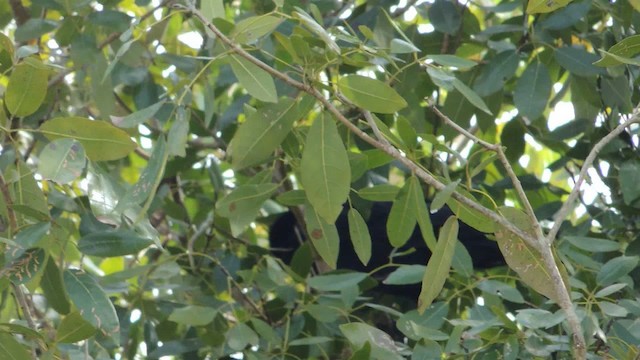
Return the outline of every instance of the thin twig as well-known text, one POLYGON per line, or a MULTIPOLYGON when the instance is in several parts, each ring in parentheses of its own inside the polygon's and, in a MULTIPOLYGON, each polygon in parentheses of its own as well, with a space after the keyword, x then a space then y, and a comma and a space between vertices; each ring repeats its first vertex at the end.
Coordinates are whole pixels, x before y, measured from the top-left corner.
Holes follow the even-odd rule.
POLYGON ((578 177, 571 192, 561 208, 554 217, 554 223, 547 235, 547 242, 552 243, 555 239, 563 221, 573 209, 582 184, 586 178, 588 172, 600 151, 610 142, 623 132, 627 127, 635 123, 640 123, 640 107, 636 107, 631 117, 626 121, 620 124, 608 134, 595 144, 585 160, 578 177))

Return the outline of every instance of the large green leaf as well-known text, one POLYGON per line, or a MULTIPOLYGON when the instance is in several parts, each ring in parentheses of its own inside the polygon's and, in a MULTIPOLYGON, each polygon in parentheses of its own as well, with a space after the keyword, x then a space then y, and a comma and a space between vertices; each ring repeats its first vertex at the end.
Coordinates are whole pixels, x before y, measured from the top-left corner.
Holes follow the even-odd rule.
POLYGON ((341 49, 323 27, 319 24, 308 14, 303 10, 299 8, 295 8, 298 9, 292 13, 298 19, 309 29, 316 35, 325 42, 330 50, 337 54, 341 54, 341 49))
POLYGON ((0 332, 0 358, 8 360, 21 360, 32 359, 32 357, 25 347, 21 343, 17 341, 11 333, 0 332))
POLYGON ((93 326, 101 331, 103 335, 108 336, 118 345, 120 340, 119 336, 120 326, 118 318, 114 307, 104 291, 92 276, 81 271, 69 269, 64 271, 63 277, 65 286, 71 299, 83 318, 93 326))
POLYGON ((452 82, 453 87, 457 90, 472 104, 479 109, 492 116, 492 113, 484 101, 479 95, 460 80, 456 78, 452 82))
POLYGON ((451 2, 446 0, 436 0, 431 6, 428 11, 428 16, 431 23, 436 30, 442 32, 452 35, 456 34, 462 23, 462 17, 459 12, 458 7, 451 2))
POLYGON ((296 120, 306 115, 316 101, 308 96, 304 96, 296 101, 289 99, 282 99, 276 104, 269 104, 260 108, 258 112, 248 114, 245 122, 241 124, 235 134, 230 146, 230 151, 232 155, 232 166, 237 170, 259 164, 270 157, 273 152, 282 142, 290 132, 296 120))
POLYGON ((633 59, 631 59, 640 53, 640 35, 633 35, 624 39, 612 46, 606 51, 602 51, 603 57, 593 64, 597 66, 608 67, 618 65, 625 63, 630 63, 627 61, 638 61, 633 59))
POLYGON ((38 171, 45 179, 49 179, 60 184, 66 184, 71 182, 81 176, 86 164, 86 157, 84 149, 80 143, 74 139, 63 138, 52 141, 46 145, 40 154, 38 165, 38 171))
POLYGON ((519 114, 528 118, 532 121, 536 119, 542 114, 546 107, 553 85, 548 71, 545 65, 541 62, 535 61, 530 64, 517 81, 514 96, 514 102, 519 112, 519 114))
POLYGON ((78 242, 78 250, 86 255, 102 257, 110 257, 134 254, 149 246, 153 241, 142 237, 130 230, 122 229, 112 231, 96 232, 85 235, 78 242))
POLYGON ((358 195, 366 200, 375 201, 393 201, 396 197, 400 189, 396 186, 388 184, 382 184, 380 185, 376 185, 358 190, 358 195))
POLYGON ((596 279, 599 286, 606 286, 618 281, 637 267, 640 261, 640 257, 636 256, 619 256, 608 261, 604 264, 598 273, 596 279))
POLYGON ((640 198, 640 186, 637 185, 640 183, 640 161, 633 159, 623 162, 620 166, 618 180, 620 184, 620 188, 625 204, 631 204, 640 198))
POLYGON ((282 23, 283 19, 272 15, 262 15, 260 16, 254 16, 244 19, 237 23, 231 35, 232 38, 239 43, 246 44, 254 42, 261 37, 270 33, 278 27, 282 23))
POLYGON ((502 89, 507 81, 511 79, 517 70, 519 59, 518 53, 514 50, 507 50, 501 52, 491 59, 488 64, 483 67, 481 72, 474 84, 473 88, 480 96, 484 97, 492 94, 502 89))
POLYGON ((307 230, 315 249, 324 261, 332 268, 336 269, 340 242, 338 233, 335 225, 327 223, 314 209, 309 203, 305 207, 304 219, 306 224, 307 230))
POLYGON ((557 62, 564 68, 573 74, 580 76, 593 76, 606 73, 606 69, 600 68, 592 64, 599 59, 597 55, 586 51, 583 47, 565 46, 556 49, 554 54, 557 62))
POLYGON ((388 85, 381 81, 360 75, 350 75, 341 78, 337 84, 339 89, 346 98, 356 105, 370 111, 380 113, 394 113, 407 106, 407 102, 392 88, 388 85))
POLYGON ((96 333, 96 329, 93 325, 86 321, 78 311, 74 311, 63 318, 58 327, 56 334, 56 341, 60 343, 73 343, 90 338, 92 336, 96 333))
POLYGON ((44 293, 44 295, 49 305, 60 314, 68 314, 71 310, 68 296, 64 287, 62 273, 56 264, 53 258, 49 257, 43 276, 40 282, 40 285, 44 293))
POLYGON ((307 280, 307 284, 313 288, 322 291, 339 291, 355 287, 367 277, 367 273, 353 272, 341 274, 331 274, 315 276, 307 280))
POLYGON ((190 111, 184 107, 182 106, 177 108, 174 120, 167 136, 167 152, 169 156, 177 156, 184 157, 186 156, 187 142, 190 130, 190 111))
POLYGON ((254 221, 261 206, 278 188, 277 184, 249 184, 240 186, 235 189, 216 204, 216 209, 219 215, 228 218, 230 222, 232 234, 236 236, 240 235, 252 221, 254 221))
POLYGON ((228 56, 230 64, 233 71, 241 85, 246 89, 249 94, 259 100, 267 102, 277 102, 277 93, 274 81, 269 73, 239 55, 232 54, 228 56))
POLYGON ((457 241, 459 227, 457 218, 450 216, 440 230, 440 233, 436 247, 428 263, 422 279, 422 288, 418 300, 418 310, 421 314, 428 308, 441 291, 448 277, 457 241))
POLYGON ((347 153, 334 121, 328 113, 323 113, 312 125, 307 135, 306 142, 300 165, 301 181, 308 199, 317 213, 328 223, 333 224, 342 209, 342 205, 346 200, 350 190, 351 174, 347 153))
POLYGON ((147 107, 134 112, 126 116, 121 118, 115 117, 111 117, 113 124, 121 128, 132 128, 136 126, 145 122, 153 117, 161 108, 165 103, 165 101, 160 101, 156 103, 147 107))
POLYGON ((191 305, 174 310, 169 316, 168 320, 181 324, 192 326, 203 326, 208 324, 214 320, 217 310, 211 307, 191 305))
POLYGON ((15 66, 9 78, 9 83, 7 86, 5 94, 5 104, 10 113, 17 117, 21 117, 29 115, 35 112, 40 106, 44 100, 47 92, 47 81, 49 70, 38 60, 34 58, 28 58, 21 63, 15 66))
POLYGON ((119 159, 126 156, 136 148, 136 144, 131 139, 128 133, 106 122, 87 119, 80 117, 62 117, 52 119, 46 122, 41 126, 39 131, 52 140, 63 138, 70 138, 79 141, 83 146, 86 152, 88 158, 94 161, 106 161, 119 159))

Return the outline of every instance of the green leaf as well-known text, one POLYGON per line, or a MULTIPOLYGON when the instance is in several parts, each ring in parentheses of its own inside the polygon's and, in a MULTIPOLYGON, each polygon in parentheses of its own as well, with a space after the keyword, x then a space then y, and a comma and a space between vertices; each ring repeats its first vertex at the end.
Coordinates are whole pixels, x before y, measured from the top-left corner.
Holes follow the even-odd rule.
POLYGON ((434 84, 448 91, 453 90, 454 86, 454 82, 456 79, 455 75, 449 70, 436 67, 432 66, 427 67, 427 72, 434 84))
POLYGON ((425 201, 424 202, 425 197, 420 182, 416 176, 412 176, 409 180, 411 183, 411 193, 410 198, 412 201, 409 205, 412 212, 416 214, 416 217, 422 237, 428 248, 433 252, 436 246, 436 240, 430 214, 425 201))
POLYGON ((112 116, 111 117, 113 124, 121 128, 133 128, 145 122, 153 117, 161 108, 166 102, 163 100, 140 110, 134 112, 124 117, 120 118, 112 116))
POLYGON ((640 183, 640 162, 636 160, 628 160, 621 164, 620 167, 618 179, 625 204, 631 204, 640 197, 640 186, 637 185, 640 183))
POLYGON ((315 210, 327 223, 333 224, 342 210, 342 205, 347 199, 350 190, 351 174, 347 153, 334 121, 329 114, 323 113, 320 117, 315 119, 306 137, 306 143, 300 165, 301 181, 308 199, 315 210))
POLYGON ((149 246, 153 240, 141 237, 133 231, 124 229, 119 229, 112 231, 96 232, 85 235, 78 242, 78 250, 84 254, 92 256, 103 257, 111 257, 135 254, 149 246))
POLYGON ((9 79, 4 98, 5 104, 10 113, 18 117, 23 117, 35 113, 43 102, 47 92, 47 82, 49 71, 40 61, 34 58, 28 58, 24 61, 16 65, 13 70, 9 79))
POLYGON ((424 275, 426 269, 426 265, 400 265, 397 269, 390 273, 383 282, 384 284, 389 285, 403 285, 420 283, 424 275))
POLYGON ((235 189, 216 204, 216 210, 219 215, 229 219, 233 236, 238 236, 243 233, 246 228, 251 222, 255 220, 259 210, 264 202, 277 190, 278 185, 274 184, 250 184, 240 186, 235 189))
POLYGON ((483 67, 480 74, 474 84, 473 88, 481 97, 485 97, 497 92, 504 88, 505 83, 513 77, 517 69, 519 61, 518 53, 514 50, 507 50, 501 52, 491 59, 489 63, 483 67))
POLYGON ((33 171, 23 161, 18 161, 14 167, 10 167, 5 170, 4 174, 6 181, 14 177, 12 183, 13 187, 12 197, 14 209, 21 208, 29 209, 28 217, 36 218, 41 221, 47 221, 49 218, 49 207, 44 194, 34 177, 33 171))
POLYGON ((461 70, 466 70, 471 68, 477 65, 477 62, 463 58, 458 56, 446 54, 440 54, 438 55, 427 55, 427 59, 430 59, 439 64, 443 66, 454 67, 461 70))
POLYGON ((314 276, 307 280, 307 284, 311 287, 320 291, 339 291, 355 287, 368 276, 366 273, 353 272, 342 274, 335 274, 314 276))
POLYGON ((487 293, 499 296, 509 301, 516 303, 524 303, 525 301, 520 292, 513 285, 505 283, 500 281, 494 280, 483 280, 478 284, 478 288, 483 291, 487 293))
POLYGON ((232 39, 241 44, 249 44, 254 42, 260 38, 272 32, 282 23, 283 19, 270 15, 263 15, 259 16, 254 16, 244 19, 237 23, 231 34, 232 39))
POLYGON ((607 252, 616 251, 620 250, 621 244, 615 241, 597 238, 581 236, 567 236, 563 238, 570 242, 574 246, 580 249, 593 252, 607 252))
POLYGON ((381 81, 360 75, 350 75, 340 78, 337 84, 338 88, 345 97, 357 106, 370 111, 379 113, 392 114, 407 106, 406 102, 393 88, 381 81))
POLYGON ((306 201, 306 195, 304 190, 292 190, 281 194, 276 197, 276 201, 285 206, 298 206, 303 205, 306 201))
POLYGON ((223 0, 209 0, 205 1, 200 1, 200 9, 204 16, 209 20, 217 18, 225 18, 225 10, 223 0))
POLYGON ((532 121, 538 118, 545 110, 553 85, 546 66, 540 62, 536 61, 529 65, 518 80, 516 84, 514 95, 514 102, 518 110, 519 114, 526 117, 532 121))
POLYGON ((344 324, 339 326, 340 330, 343 334, 354 347, 360 349, 368 343, 371 347, 371 359, 386 360, 400 360, 404 359, 399 353, 399 349, 395 344, 392 338, 386 333, 379 329, 367 324, 358 322, 351 322, 353 323, 344 324))
MULTIPOLYGON (((411 187, 415 186, 415 181, 407 181, 396 197, 391 208, 387 222, 387 234, 390 244, 394 247, 401 247, 407 242, 414 230, 417 220, 415 211, 413 206, 417 200, 412 197, 416 194, 411 187)), ((424 201, 422 198, 418 200, 424 201)))
POLYGON ((103 290, 92 276, 81 271, 69 269, 64 271, 63 277, 65 286, 68 292, 70 298, 83 318, 93 326, 101 331, 103 335, 108 336, 118 345, 120 340, 119 338, 120 324, 115 309, 113 305, 103 290))
POLYGON ((529 0, 526 11, 528 14, 545 13, 551 12, 560 8, 567 6, 572 0, 529 0))
POLYGON ((432 256, 428 263, 422 279, 422 289, 418 299, 418 312, 423 313, 430 306, 433 301, 440 293, 448 277, 457 241, 459 227, 457 218, 450 216, 440 230, 438 241, 432 256))
POLYGON ((0 358, 8 360, 21 360, 32 359, 32 357, 25 347, 18 342, 11 333, 0 332, 0 358))
POLYGON ((453 35, 457 33, 462 23, 462 18, 456 6, 452 2, 445 0, 436 0, 428 11, 428 16, 431 23, 437 31, 453 35))
POLYGON ((603 265, 597 275, 596 282, 597 280, 598 285, 603 286, 609 285, 620 280, 620 278, 626 275, 637 267, 640 260, 639 256, 622 256, 611 259, 603 265))
POLYGON ((400 189, 396 186, 388 184, 383 184, 379 185, 376 185, 358 190, 358 195, 362 198, 366 200, 375 201, 393 201, 396 197, 400 189))
POLYGON ((195 326, 204 326, 212 322, 217 314, 217 310, 215 308, 195 305, 191 305, 176 309, 170 314, 168 320, 184 325, 195 326))
MULTIPOLYGON (((49 257, 40 284, 46 299, 49 305, 60 314, 68 314, 70 311, 70 302, 63 283, 62 273, 51 256, 49 257)), ((59 336, 59 329, 57 336, 59 336)))
POLYGON ((355 251, 362 264, 367 265, 371 257, 372 246, 371 237, 366 223, 359 212, 355 208, 351 208, 348 213, 348 221, 350 237, 355 251))
POLYGON ((587 52, 583 47, 565 46, 556 49, 554 54, 557 62, 564 68, 575 75, 588 77, 589 76, 602 75, 606 74, 606 70, 593 65, 594 62, 598 60, 598 56, 595 54, 587 52))
MULTIPOLYGON (((555 301, 557 300, 553 284, 553 279, 542 262, 540 253, 535 249, 530 246, 522 239, 504 229, 499 229, 495 234, 500 250, 504 256, 508 266, 517 273, 523 282, 539 293, 555 301)), ((506 207, 501 207, 500 211, 503 216, 513 224, 522 230, 530 234, 534 233, 532 227, 529 217, 522 211, 518 209, 506 207)), ((562 264, 558 262, 558 268, 563 268, 562 264)))
POLYGON ((447 184, 444 189, 437 192, 433 199, 431 203, 431 210, 433 211, 438 210, 448 201, 460 182, 458 179, 457 181, 447 184))
POLYGON ((606 51, 600 50, 603 55, 601 59, 595 62, 594 65, 604 67, 616 66, 624 63, 625 64, 638 65, 638 61, 632 58, 639 54, 640 54, 640 35, 633 35, 624 39, 612 46, 606 51))
POLYGON ((141 174, 137 182, 128 190, 124 196, 120 198, 114 212, 121 213, 132 207, 132 205, 139 205, 146 200, 154 197, 157 188, 163 176, 168 156, 167 145, 163 136, 160 136, 154 147, 153 152, 141 174))
POLYGON ((169 156, 176 156, 185 157, 186 155, 187 142, 189 134, 190 111, 181 106, 176 109, 176 115, 167 137, 167 151, 169 156))
POLYGON ((86 157, 84 149, 80 143, 74 139, 62 138, 51 141, 46 145, 40 154, 38 165, 38 171, 43 178, 51 180, 60 184, 66 184, 70 183, 77 178, 81 176, 86 164, 86 157))
POLYGON ((340 48, 333 39, 320 24, 319 24, 309 15, 303 10, 297 7, 296 6, 296 11, 293 11, 293 16, 298 19, 310 30, 314 33, 321 39, 325 42, 329 49, 333 51, 334 53, 339 55, 341 52, 340 48))
POLYGON ((411 43, 401 39, 392 39, 390 45, 390 49, 391 53, 396 54, 413 53, 417 52, 421 52, 421 50, 411 43))
POLYGON ((48 139, 53 140, 61 138, 70 138, 79 141, 83 146, 89 159, 93 161, 103 161, 116 160, 125 157, 136 148, 136 144, 131 139, 128 133, 106 122, 79 117, 62 117, 52 119, 44 123, 40 128, 40 132, 44 134, 48 139))
POLYGON ((562 322, 565 318, 564 313, 560 311, 553 313, 543 309, 523 309, 517 311, 516 320, 525 327, 537 329, 538 328, 549 328, 553 326, 557 325, 562 322))
POLYGON ((88 339, 96 333, 97 329, 84 319, 78 311, 74 311, 63 318, 56 332, 56 341, 60 343, 75 343, 82 340, 88 339))
POLYGON ((304 96, 296 101, 292 99, 282 99, 276 104, 271 104, 261 107, 259 111, 247 115, 245 122, 240 125, 231 142, 230 149, 234 169, 238 170, 264 162, 282 142, 290 132, 295 122, 305 115, 315 103, 314 99, 308 96, 304 96))
POLYGON ((236 323, 236 325, 229 330, 225 335, 225 338, 229 347, 233 350, 240 351, 244 349, 248 346, 257 346, 260 340, 257 334, 249 326, 244 323, 236 323))
POLYGON ((478 94, 465 84, 461 81, 457 79, 453 79, 453 86, 474 106, 483 111, 489 115, 493 115, 489 109, 489 108, 478 94))
POLYGON ((249 94, 259 100, 266 102, 277 102, 277 93, 274 81, 269 73, 239 55, 231 54, 229 57, 229 61, 233 72, 242 86, 246 89, 249 94))
POLYGON ((16 42, 25 42, 29 40, 39 38, 45 34, 51 32, 58 26, 57 22, 47 19, 42 19, 33 17, 29 19, 23 24, 18 27, 15 32, 14 36, 16 42))
POLYGON ((336 269, 337 263, 340 242, 337 230, 334 224, 327 223, 315 210, 308 202, 305 207, 305 212, 304 217, 307 229, 307 231, 316 250, 321 257, 331 268, 336 269))

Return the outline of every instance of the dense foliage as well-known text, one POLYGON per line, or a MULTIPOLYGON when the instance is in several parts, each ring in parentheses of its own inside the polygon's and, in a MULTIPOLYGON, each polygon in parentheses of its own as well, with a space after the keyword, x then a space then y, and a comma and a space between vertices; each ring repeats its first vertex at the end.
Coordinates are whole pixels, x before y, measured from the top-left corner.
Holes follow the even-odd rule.
POLYGON ((585 358, 637 359, 640 353, 640 294, 634 284, 640 280, 640 185, 638 90, 640 2, 592 0, 387 1, 181 0, 0 0, 0 90, 0 230, 3 252, 0 283, 0 359, 181 358, 306 359, 310 358, 393 359, 477 358, 484 359, 585 358), (388 284, 424 283, 419 299, 375 293, 372 274, 335 270, 339 242, 333 225, 345 202, 354 209, 354 249, 365 262, 374 246, 362 223, 372 202, 394 202, 387 227, 392 245, 402 246, 417 223, 434 255, 427 265, 394 267, 388 284), (468 252, 456 244, 456 221, 450 221, 434 239, 424 197, 436 208, 447 204, 460 220, 496 238, 510 266, 474 272, 468 252), (297 253, 291 267, 269 254, 267 230, 278 214, 291 210, 314 242, 297 253))

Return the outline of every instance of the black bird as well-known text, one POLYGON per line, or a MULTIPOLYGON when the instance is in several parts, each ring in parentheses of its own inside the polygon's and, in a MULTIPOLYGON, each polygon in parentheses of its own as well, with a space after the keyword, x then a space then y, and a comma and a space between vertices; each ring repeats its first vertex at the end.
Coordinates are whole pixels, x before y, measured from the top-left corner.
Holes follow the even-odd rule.
MULTIPOLYGON (((348 206, 345 206, 335 223, 340 237, 340 246, 337 264, 337 269, 347 269, 363 272, 370 272, 389 262, 394 249, 389 242, 386 226, 392 202, 376 202, 371 206, 370 215, 366 223, 372 240, 372 251, 371 258, 367 265, 362 264, 355 252, 350 238, 347 218, 348 206)), ((505 265, 505 261, 496 242, 487 238, 486 234, 479 231, 460 221, 458 239, 466 248, 471 256, 474 268, 479 269, 485 269, 505 265)), ((300 239, 304 234, 297 223, 293 213, 287 212, 280 216, 272 225, 269 232, 270 245, 275 256, 289 264, 295 252, 300 246, 300 239)), ((401 255, 394 256, 393 262, 397 264, 411 264, 426 265, 430 257, 431 253, 421 235, 419 228, 416 226, 408 242, 395 252, 401 255)), ((431 221, 437 238, 440 229, 453 213, 448 207, 443 207, 438 211, 431 214, 431 221)), ((385 276, 391 270, 378 274, 385 276)))

